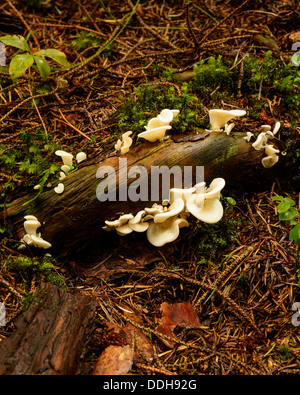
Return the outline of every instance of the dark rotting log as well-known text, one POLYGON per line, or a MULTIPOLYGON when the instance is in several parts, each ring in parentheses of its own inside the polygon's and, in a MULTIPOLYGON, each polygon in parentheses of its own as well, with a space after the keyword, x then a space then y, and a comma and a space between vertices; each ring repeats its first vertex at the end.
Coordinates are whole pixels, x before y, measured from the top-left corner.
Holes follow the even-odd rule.
MULTIPOLYGON (((277 169, 281 164, 282 158, 273 168, 265 169, 260 162, 264 155, 264 150, 257 151, 244 138, 246 133, 234 132, 229 135, 216 132, 208 133, 204 130, 197 133, 191 133, 187 135, 174 136, 162 142, 153 143, 145 142, 133 146, 127 154, 122 156, 112 155, 102 160, 84 162, 77 171, 69 175, 64 179, 65 191, 60 195, 55 193, 53 188, 41 193, 39 197, 29 204, 25 205, 34 195, 24 196, 14 201, 0 216, 13 227, 15 239, 21 239, 25 234, 23 224, 25 215, 30 214, 36 216, 42 225, 40 229, 43 238, 53 245, 48 252, 56 256, 75 254, 87 248, 89 244, 96 241, 107 243, 107 232, 102 230, 105 220, 112 220, 116 218, 122 213, 130 213, 135 214, 140 210, 155 203, 150 197, 148 201, 132 201, 128 200, 104 201, 99 201, 96 192, 101 179, 96 177, 98 169, 102 166, 111 166, 116 171, 116 191, 124 184, 124 169, 119 170, 119 160, 127 159, 126 168, 127 172, 135 166, 145 167, 147 175, 141 174, 140 178, 147 176, 148 190, 151 191, 151 179, 149 175, 153 166, 160 167, 164 166, 169 169, 177 165, 182 169, 187 166, 192 167, 193 171, 199 166, 204 166, 204 180, 208 186, 215 177, 223 177, 226 182, 224 193, 231 188, 249 191, 250 186, 257 185, 260 181, 265 186, 268 181, 274 182, 277 169)), ((128 188, 135 179, 128 180, 128 188)), ((109 232, 110 236, 115 232, 109 232)))

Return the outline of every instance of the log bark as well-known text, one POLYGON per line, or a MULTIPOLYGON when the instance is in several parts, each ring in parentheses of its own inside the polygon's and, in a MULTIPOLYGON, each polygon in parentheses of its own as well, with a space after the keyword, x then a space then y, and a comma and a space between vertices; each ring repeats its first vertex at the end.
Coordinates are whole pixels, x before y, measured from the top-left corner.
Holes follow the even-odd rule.
MULTIPOLYGON (((116 170, 117 180, 116 187, 117 191, 123 185, 125 170, 118 168, 120 156, 114 154, 96 163, 89 161, 83 163, 77 171, 67 176, 63 182, 66 190, 60 195, 56 194, 52 188, 44 192, 30 204, 25 205, 34 195, 28 195, 17 199, 0 215, 5 221, 9 221, 14 230, 16 239, 21 239, 25 234, 23 226, 24 215, 34 214, 43 225, 40 229, 43 238, 52 244, 50 253, 57 256, 67 255, 73 252, 77 253, 87 248, 91 242, 97 241, 105 246, 108 241, 106 232, 102 230, 105 220, 112 220, 116 218, 122 213, 130 213, 134 214, 146 207, 150 207, 154 202, 150 197, 148 201, 108 201, 100 202, 95 194, 100 181, 96 176, 98 168, 102 166, 110 166, 116 170)), ((229 135, 216 132, 210 133, 204 132, 175 136, 163 142, 153 143, 144 142, 131 148, 128 154, 121 156, 127 160, 127 171, 136 165, 143 166, 149 175, 153 166, 166 166, 170 168, 178 164, 181 168, 185 166, 192 166, 193 170, 198 166, 204 166, 204 178, 207 185, 216 177, 222 177, 226 180, 225 193, 231 188, 249 190, 251 185, 257 186, 260 180, 265 184, 268 180, 272 182, 280 163, 269 169, 264 169, 261 163, 264 152, 255 150, 250 143, 244 139, 245 133, 236 132, 229 135)), ((150 175, 147 179, 149 192, 151 188, 150 175)), ((109 232, 110 238, 113 232, 109 232)))
POLYGON ((80 370, 80 359, 89 334, 92 328, 92 321, 95 315, 96 302, 86 295, 73 295, 48 283, 43 286, 37 296, 41 300, 38 304, 32 303, 27 311, 16 321, 16 329, 11 336, 0 342, 0 375, 71 375, 78 374, 80 370))

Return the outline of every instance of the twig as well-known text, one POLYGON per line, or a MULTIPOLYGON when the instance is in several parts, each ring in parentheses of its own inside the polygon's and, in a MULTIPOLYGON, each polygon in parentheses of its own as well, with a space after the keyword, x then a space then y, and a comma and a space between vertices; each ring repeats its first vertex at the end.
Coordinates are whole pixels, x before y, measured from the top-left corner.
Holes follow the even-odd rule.
MULTIPOLYGON (((91 141, 91 138, 85 134, 85 133, 81 131, 69 122, 65 117, 60 109, 59 110, 59 111, 62 117, 65 122, 63 123, 65 123, 76 131, 80 134, 86 138, 91 141)), ((62 122, 59 118, 58 120, 62 122)))
POLYGON ((194 34, 191 24, 189 16, 189 7, 194 4, 192 3, 194 2, 190 2, 185 5, 185 11, 186 23, 190 34, 192 38, 194 43, 194 47, 197 48, 198 48, 199 45, 197 40, 194 34))
POLYGON ((219 27, 228 19, 233 15, 246 4, 249 0, 246 0, 230 13, 225 17, 211 29, 208 32, 202 39, 199 43, 199 47, 201 47, 209 35, 215 30, 219 27))

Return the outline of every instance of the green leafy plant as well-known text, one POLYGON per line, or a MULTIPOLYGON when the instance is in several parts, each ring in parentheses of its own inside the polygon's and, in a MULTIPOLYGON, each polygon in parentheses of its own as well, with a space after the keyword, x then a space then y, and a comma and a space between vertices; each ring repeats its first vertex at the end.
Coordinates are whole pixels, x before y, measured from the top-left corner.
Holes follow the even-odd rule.
POLYGON ((15 54, 12 58, 10 62, 9 69, 9 73, 13 80, 18 78, 24 74, 26 70, 30 68, 34 63, 43 79, 46 78, 50 75, 51 68, 47 60, 44 58, 45 56, 50 58, 64 67, 69 67, 69 63, 66 58, 66 55, 62 52, 56 49, 43 49, 36 52, 32 53, 30 48, 25 38, 19 35, 8 35, 0 38, 0 40, 3 44, 11 46, 19 49, 22 53, 15 54))
MULTIPOLYGON (((296 253, 295 266, 296 275, 298 278, 299 270, 297 269, 299 257, 300 243, 300 223, 297 222, 296 218, 299 217, 299 213, 297 209, 292 206, 295 206, 295 201, 287 197, 279 196, 275 196, 271 198, 274 201, 279 201, 277 209, 279 216, 279 220, 283 220, 289 225, 294 225, 292 229, 290 230, 289 235, 289 240, 293 240, 297 247, 296 253)), ((300 286, 300 282, 299 280, 298 286, 300 286)))
POLYGON ((290 91, 294 86, 300 87, 300 72, 297 68, 296 70, 294 73, 294 74, 289 75, 283 79, 283 80, 280 86, 280 90, 283 90, 285 87, 285 89, 290 91))

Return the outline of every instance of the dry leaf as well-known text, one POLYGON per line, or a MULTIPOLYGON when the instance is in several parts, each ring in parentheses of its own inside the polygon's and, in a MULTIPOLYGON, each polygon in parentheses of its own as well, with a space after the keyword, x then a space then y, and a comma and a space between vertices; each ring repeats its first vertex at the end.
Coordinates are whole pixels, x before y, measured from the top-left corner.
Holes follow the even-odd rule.
POLYGON ((126 341, 130 344, 134 343, 134 360, 137 361, 141 359, 148 362, 152 362, 154 357, 154 348, 152 344, 146 335, 140 330, 136 328, 128 322, 124 328, 124 331, 126 335, 126 341))
MULTIPOLYGON (((170 337, 175 337, 173 331, 177 325, 185 324, 186 325, 195 327, 199 327, 200 323, 199 319, 192 306, 189 302, 183 303, 178 303, 172 304, 165 302, 161 306, 162 316, 160 321, 161 323, 157 329, 157 331, 170 337)), ((161 339, 168 347, 173 348, 175 343, 166 339, 161 339)))
POLYGON ((129 372, 132 366, 133 360, 133 351, 129 345, 123 346, 115 346, 111 345, 106 348, 101 354, 98 359, 94 367, 92 374, 95 375, 123 375, 129 372))

